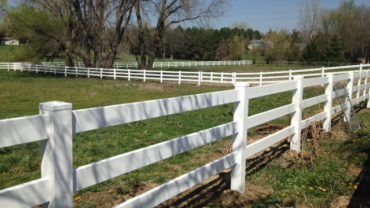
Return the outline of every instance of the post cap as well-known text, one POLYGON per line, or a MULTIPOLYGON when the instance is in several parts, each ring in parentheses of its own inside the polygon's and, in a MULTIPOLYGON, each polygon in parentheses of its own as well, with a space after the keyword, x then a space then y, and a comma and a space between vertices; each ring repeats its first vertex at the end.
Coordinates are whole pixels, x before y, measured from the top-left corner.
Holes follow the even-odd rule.
POLYGON ((234 87, 248 87, 251 85, 249 83, 243 82, 236 82, 234 85, 234 87))
POLYGON ((47 102, 41 103, 39 105, 39 109, 42 110, 52 111, 67 110, 72 109, 72 105, 73 104, 64 102, 56 101, 49 101, 51 102, 47 102))

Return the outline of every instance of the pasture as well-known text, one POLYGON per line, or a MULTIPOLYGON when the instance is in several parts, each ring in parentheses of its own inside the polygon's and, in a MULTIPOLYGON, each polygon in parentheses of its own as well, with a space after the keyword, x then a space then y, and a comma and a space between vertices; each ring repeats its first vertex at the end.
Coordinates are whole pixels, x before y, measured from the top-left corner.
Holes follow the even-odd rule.
MULTIPOLYGON (((231 89, 231 86, 215 86, 171 85, 155 83, 130 82, 121 80, 106 80, 56 77, 44 75, 35 76, 35 74, 0 71, 0 100, 1 104, 0 113, 0 118, 9 118, 19 116, 38 114, 38 103, 55 100, 73 103, 73 109, 77 109, 185 95, 231 89)), ((353 154, 353 158, 348 158, 332 152, 340 153, 344 144, 344 140, 322 138, 319 142, 321 147, 319 156, 311 163, 297 163, 288 169, 279 163, 270 163, 264 168, 251 174, 247 178, 249 184, 273 190, 262 199, 252 201, 247 205, 254 206, 272 205, 281 204, 288 205, 301 203, 316 206, 325 206, 331 203, 330 199, 345 194, 349 196, 354 190, 347 187, 351 184, 355 184, 355 177, 347 174, 347 169, 353 160, 357 160, 356 165, 361 167, 366 159, 366 154, 353 154), (341 172, 335 177, 330 176, 333 171, 341 172)), ((73 142, 74 166, 79 166, 180 136, 221 124, 232 121, 233 109, 232 104, 176 115, 97 130, 76 135, 73 142)), ((230 149, 230 138, 194 150, 146 167, 134 172, 97 185, 78 193, 75 197, 75 206, 80 207, 108 207, 191 170, 224 155, 230 149)), ((40 177, 40 148, 38 144, 30 144, 2 149, 0 153, 0 189, 22 183, 40 177)), ((277 95, 268 96, 252 100, 250 104, 250 116, 258 113, 290 103, 292 99, 292 93, 281 93, 277 95)), ((304 93, 304 97, 308 99, 324 92, 321 87, 309 88, 304 93)), ((324 107, 318 104, 304 111, 304 117, 308 117, 324 107)), ((270 125, 287 126, 290 118, 284 117, 274 121, 270 125)), ((263 133, 251 129, 249 133, 251 141, 258 139, 263 133)), ((221 200, 210 202, 213 206, 228 207, 227 202, 221 200)), ((361 114, 365 121, 369 121, 367 114, 361 114)), ((310 149, 312 144, 308 142, 306 148, 310 149)))

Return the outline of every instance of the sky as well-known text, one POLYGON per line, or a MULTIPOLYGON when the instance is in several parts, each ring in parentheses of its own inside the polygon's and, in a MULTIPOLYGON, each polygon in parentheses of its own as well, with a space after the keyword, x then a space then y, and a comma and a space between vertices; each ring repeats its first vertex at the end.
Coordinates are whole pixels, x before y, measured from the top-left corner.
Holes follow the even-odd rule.
MULTIPOLYGON (((237 22, 246 22, 251 28, 259 30, 262 32, 266 32, 270 29, 286 29, 291 30, 298 27, 299 15, 304 0, 230 0, 230 10, 224 16, 215 21, 212 25, 217 28, 231 26, 237 22)), ((341 4, 342 0, 321 0, 321 7, 324 9, 330 9, 337 8, 341 4)), ((354 0, 358 4, 365 4, 370 6, 370 0, 354 0)))

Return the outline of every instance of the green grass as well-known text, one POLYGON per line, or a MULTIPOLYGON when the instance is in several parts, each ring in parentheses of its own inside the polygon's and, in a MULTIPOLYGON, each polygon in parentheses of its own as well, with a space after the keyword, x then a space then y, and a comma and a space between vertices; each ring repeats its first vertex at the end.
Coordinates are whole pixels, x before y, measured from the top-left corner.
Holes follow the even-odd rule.
MULTIPOLYGON (((361 169, 369 156, 363 150, 370 151, 370 110, 364 110, 359 115, 365 124, 365 128, 359 133, 352 136, 344 132, 346 126, 341 124, 333 128, 334 134, 331 139, 329 135, 317 139, 318 149, 315 154, 318 155, 312 161, 300 159, 296 159, 293 167, 287 168, 282 161, 288 160, 280 158, 271 162, 261 170, 252 175, 247 177, 247 184, 265 188, 273 191, 265 198, 250 204, 245 205, 245 207, 278 207, 291 206, 314 207, 329 207, 335 199, 341 196, 346 196, 351 197, 358 185, 357 184, 358 175, 354 175, 348 170, 351 168, 361 169)), ((313 146, 313 141, 306 141, 302 144, 303 151, 310 156, 313 146)))
MULTIPOLYGON (((29 73, 9 72, 2 70, 0 74, 0 118, 7 118, 38 114, 38 103, 55 100, 73 103, 73 108, 77 109, 169 97, 222 90, 230 89, 230 86, 204 86, 198 87, 194 85, 170 85, 154 83, 131 82, 120 80, 107 80, 76 78, 69 78, 28 74, 29 73)), ((74 167, 76 167, 130 151, 146 146, 228 122, 232 120, 233 105, 225 105, 216 107, 139 122, 107 128, 75 135, 73 142, 74 167)), ((77 194, 77 207, 112 206, 114 202, 121 201, 128 194, 134 194, 142 187, 148 186, 148 184, 160 184, 226 154, 229 138, 222 141, 208 145, 155 164, 151 165, 128 174, 89 188, 77 194)), ((0 149, 0 189, 36 179, 40 177, 40 147, 38 143, 34 143, 0 149)), ((250 115, 264 111, 290 103, 292 98, 292 93, 288 92, 251 100, 250 105, 250 115)), ((322 93, 322 89, 312 88, 307 91, 305 96, 310 97, 322 93)), ((274 124, 287 125, 289 120, 287 116, 273 121, 274 124)), ((250 136, 255 136, 254 132, 250 130, 250 136)), ((314 113, 318 108, 309 112, 314 113)))

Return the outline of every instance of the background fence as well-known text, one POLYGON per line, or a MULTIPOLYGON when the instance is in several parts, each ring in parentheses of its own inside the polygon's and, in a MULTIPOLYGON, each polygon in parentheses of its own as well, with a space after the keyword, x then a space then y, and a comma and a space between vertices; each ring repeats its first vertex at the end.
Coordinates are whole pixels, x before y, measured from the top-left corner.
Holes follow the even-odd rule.
MULTIPOLYGON (((5 189, 0 191, 0 207, 30 207, 48 202, 50 207, 73 207, 73 193, 123 174, 128 173, 143 167, 230 136, 234 137, 231 153, 209 163, 124 202, 116 207, 152 207, 157 205, 228 168, 232 168, 231 181, 231 189, 241 192, 245 191, 245 179, 246 159, 259 152, 264 150, 281 141, 291 138, 291 149, 299 152, 301 148, 301 130, 318 121, 323 121, 323 128, 327 131, 331 131, 331 120, 334 115, 342 112, 341 105, 333 106, 333 99, 347 91, 354 105, 367 100, 369 108, 369 86, 368 82, 369 70, 358 72, 349 72, 337 75, 329 74, 323 77, 305 79, 301 76, 295 76, 293 80, 275 84, 251 87, 244 83, 236 83, 235 89, 231 90, 140 102, 109 106, 77 110, 72 110, 72 103, 54 102, 40 103, 40 115, 0 120, 0 148, 27 143, 42 141, 42 151, 41 178, 30 182, 5 189), (73 169, 72 143, 74 134, 111 126, 117 125, 222 105, 230 103, 235 103, 234 118, 232 122, 227 123, 119 155, 73 169), (256 98, 290 91, 294 94, 292 102, 286 105, 257 114, 249 116, 249 101, 256 98), (251 144, 247 144, 247 133, 249 129, 287 115, 292 115, 290 125, 251 144), (325 86, 325 94, 303 100, 303 89, 314 86, 325 86), (306 119, 302 120, 302 110, 324 102, 324 111, 306 119), (346 88, 335 93, 332 88, 336 82, 347 82, 346 88)), ((345 113, 350 114, 349 101, 347 99, 345 113)))
MULTIPOLYGON (((229 61, 181 61, 159 62, 154 62, 153 64, 153 68, 177 68, 198 67, 207 67, 228 66, 241 66, 254 64, 252 60, 231 60, 229 61)), ((138 63, 136 62, 115 62, 113 66, 113 68, 120 69, 137 69, 138 67, 138 63)), ((60 67, 65 67, 64 62, 43 62, 40 64, 45 65, 57 65, 60 67)), ((77 62, 76 66, 80 67, 84 67, 84 64, 81 62, 77 62)))
POLYGON ((370 69, 370 64, 366 64, 331 67, 325 67, 309 69, 305 69, 265 72, 215 72, 191 71, 179 71, 157 70, 124 69, 105 69, 101 68, 71 67, 52 65, 39 65, 24 63, 1 63, 0 65, 3 69, 26 72, 30 72, 68 76, 95 78, 124 79, 128 80, 157 81, 161 83, 167 81, 177 82, 179 84, 186 82, 191 83, 196 83, 200 85, 204 83, 233 84, 240 82, 246 82, 253 85, 259 85, 283 82, 292 80, 294 76, 300 75, 306 78, 323 77, 328 73, 345 73, 349 71, 360 71, 370 69))

